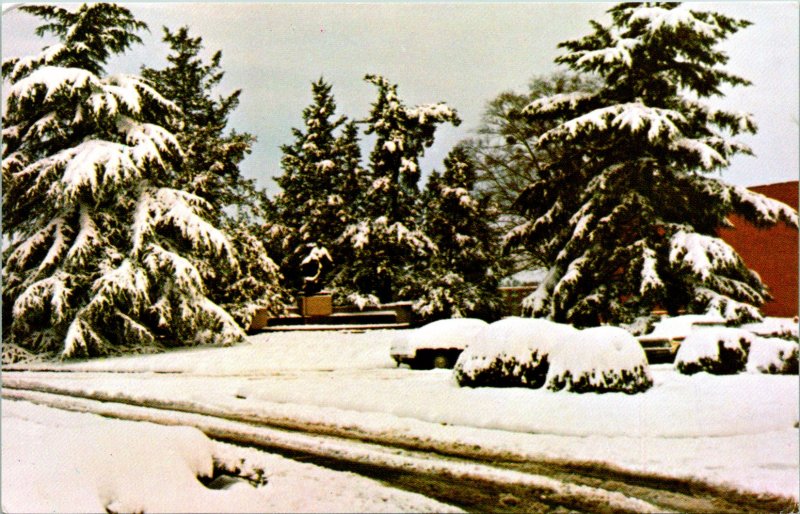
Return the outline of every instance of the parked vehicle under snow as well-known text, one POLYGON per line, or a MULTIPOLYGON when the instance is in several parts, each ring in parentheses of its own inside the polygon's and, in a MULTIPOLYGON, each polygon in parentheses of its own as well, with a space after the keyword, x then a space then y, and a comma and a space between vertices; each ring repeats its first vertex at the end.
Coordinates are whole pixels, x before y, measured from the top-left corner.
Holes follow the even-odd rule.
POLYGON ((391 345, 390 354, 397 364, 407 364, 414 369, 452 368, 462 351, 475 340, 478 333, 489 324, 482 320, 471 318, 454 318, 436 321, 413 330, 400 332, 391 345))

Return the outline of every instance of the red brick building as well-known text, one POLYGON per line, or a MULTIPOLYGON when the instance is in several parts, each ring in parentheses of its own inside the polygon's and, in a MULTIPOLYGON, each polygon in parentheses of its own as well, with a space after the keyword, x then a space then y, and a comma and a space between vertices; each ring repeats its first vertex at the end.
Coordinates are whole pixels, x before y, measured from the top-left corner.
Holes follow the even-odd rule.
MULTIPOLYGON (((764 305, 762 311, 766 316, 792 317, 798 315, 798 229, 781 224, 765 229, 760 229, 738 216, 732 216, 730 220, 736 228, 719 230, 719 235, 737 251, 749 268, 757 272, 768 287, 773 300, 764 305)), ((767 185, 750 187, 749 189, 780 201, 796 209, 798 205, 798 181, 793 181, 767 185)))

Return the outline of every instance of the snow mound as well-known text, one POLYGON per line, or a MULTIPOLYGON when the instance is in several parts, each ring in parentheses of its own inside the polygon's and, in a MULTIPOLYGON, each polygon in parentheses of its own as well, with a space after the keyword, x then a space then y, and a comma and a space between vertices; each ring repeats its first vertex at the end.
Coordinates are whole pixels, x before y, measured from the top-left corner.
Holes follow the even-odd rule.
POLYGON ((676 355, 675 364, 679 372, 686 374, 692 374, 704 371, 713 374, 734 374, 745 370, 748 358, 749 349, 757 337, 751 332, 743 329, 729 328, 706 328, 696 330, 688 335, 681 345, 676 355))
POLYGON ((627 331, 619 327, 605 326, 576 331, 553 348, 547 380, 548 388, 552 390, 565 390, 579 393, 590 392, 624 392, 630 394, 646 391, 653 385, 653 379, 650 373, 645 352, 637 340, 627 331))
POLYGON ((797 341, 788 341, 784 339, 774 338, 768 338, 756 337, 750 348, 746 368, 748 372, 755 373, 780 374, 799 374, 799 363, 798 361, 800 346, 797 341))
POLYGON ((111 420, 93 415, 67 413, 20 402, 4 402, 2 443, 3 455, 2 479, 3 511, 22 512, 260 512, 263 501, 263 490, 243 481, 227 489, 214 490, 204 486, 200 477, 213 477, 215 456, 212 441, 196 428, 160 426, 148 423, 111 420))
POLYGON ((454 369, 454 376, 459 385, 471 387, 523 387, 538 388, 544 385, 549 367, 549 354, 556 344, 576 331, 572 326, 559 324, 545 320, 511 317, 489 324, 477 336, 475 342, 466 348, 459 358, 454 369))

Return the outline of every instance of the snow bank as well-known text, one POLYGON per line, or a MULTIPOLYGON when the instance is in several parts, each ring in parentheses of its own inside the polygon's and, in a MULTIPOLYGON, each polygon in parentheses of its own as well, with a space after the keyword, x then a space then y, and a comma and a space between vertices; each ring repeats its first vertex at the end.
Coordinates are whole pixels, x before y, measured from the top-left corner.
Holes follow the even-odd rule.
POLYGON ((633 336, 625 330, 617 327, 603 326, 574 332, 554 347, 551 354, 549 371, 547 377, 547 387, 552 390, 565 390, 579 393, 590 392, 624 392, 630 394, 645 391, 654 384, 643 348, 633 336))
POLYGON ((715 374, 734 374, 744 370, 747 362, 750 347, 757 336, 747 330, 732 328, 704 328, 692 332, 682 343, 676 355, 675 366, 681 373, 692 374, 703 371, 715 374))
POLYGON ((259 490, 244 481, 228 489, 214 490, 205 487, 197 477, 211 477, 214 467, 211 441, 197 429, 186 427, 171 427, 111 420, 92 415, 69 413, 47 409, 29 404, 3 400, 2 463, 2 505, 6 512, 258 512, 262 498, 259 490))
POLYGON ((496 387, 525 387, 538 388, 544 385, 549 367, 548 356, 554 345, 576 331, 571 326, 554 323, 546 320, 511 317, 492 323, 479 332, 473 344, 466 348, 459 358, 454 369, 454 376, 459 385, 473 387, 483 386, 496 387))
POLYGON ((747 371, 752 372, 774 374, 798 374, 799 370, 798 355, 800 346, 797 341, 789 341, 777 338, 766 338, 758 337, 753 340, 750 348, 746 367, 747 371))

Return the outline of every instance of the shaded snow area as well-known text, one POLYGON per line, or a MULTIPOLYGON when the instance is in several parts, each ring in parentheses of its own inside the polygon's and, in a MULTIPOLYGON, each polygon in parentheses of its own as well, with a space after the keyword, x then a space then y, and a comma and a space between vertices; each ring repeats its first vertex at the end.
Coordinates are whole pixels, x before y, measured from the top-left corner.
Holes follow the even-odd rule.
MULTIPOLYGON (((198 405, 222 410, 327 427, 339 427, 369 435, 414 439, 423 442, 477 446, 487 451, 509 453, 530 460, 546 458, 611 463, 624 469, 680 477, 694 477, 751 491, 779 494, 798 498, 800 440, 798 433, 800 386, 798 376, 743 372, 733 375, 681 374, 670 363, 648 366, 653 385, 642 393, 582 393, 522 387, 459 387, 451 370, 438 369, 421 371, 395 367, 389 353, 393 339, 408 332, 387 330, 358 333, 322 332, 266 333, 249 337, 249 343, 229 348, 185 350, 159 355, 128 357, 49 366, 77 372, 52 374, 24 373, 25 380, 48 380, 63 388, 198 405), (79 371, 114 371, 103 375, 79 371)), ((7 459, 6 444, 29 445, 28 452, 50 438, 57 445, 89 451, 73 438, 59 443, 60 433, 46 429, 57 422, 44 415, 28 422, 11 401, 3 403, 3 490, 15 474, 32 470, 7 459), (41 424, 37 437, 26 436, 41 424)), ((196 458, 162 448, 159 452, 179 460, 183 475, 196 474, 196 458)), ((323 503, 319 510, 379 510, 372 504, 323 503)), ((69 468, 59 464, 41 471, 42 481, 27 475, 25 482, 49 481, 60 469, 63 476, 69 468)), ((286 467, 285 481, 301 485, 309 479, 303 470, 286 467)), ((394 510, 441 509, 397 503, 394 510)), ((167 435, 142 435, 137 439, 193 437, 197 435, 167 435)), ((325 482, 311 482, 305 493, 315 495, 325 482)), ((281 505, 283 510, 316 510, 311 506, 281 505)), ((240 490, 242 495, 269 493, 268 489, 240 490)), ((263 466, 268 477, 277 469, 274 463, 263 466)), ((210 444, 197 439, 196 451, 210 444)), ((80 460, 75 453, 57 458, 80 460)), ((542 348, 554 341, 539 341, 542 348)), ((268 501, 282 501, 268 495, 268 501)))
POLYGON ((348 473, 333 471, 258 451, 212 441, 195 428, 161 426, 148 423, 113 420, 89 414, 73 413, 6 399, 2 405, 2 512, 453 512, 451 507, 415 494, 388 488, 372 480, 348 473), (213 477, 222 474, 231 477, 226 487, 217 489, 213 477))

